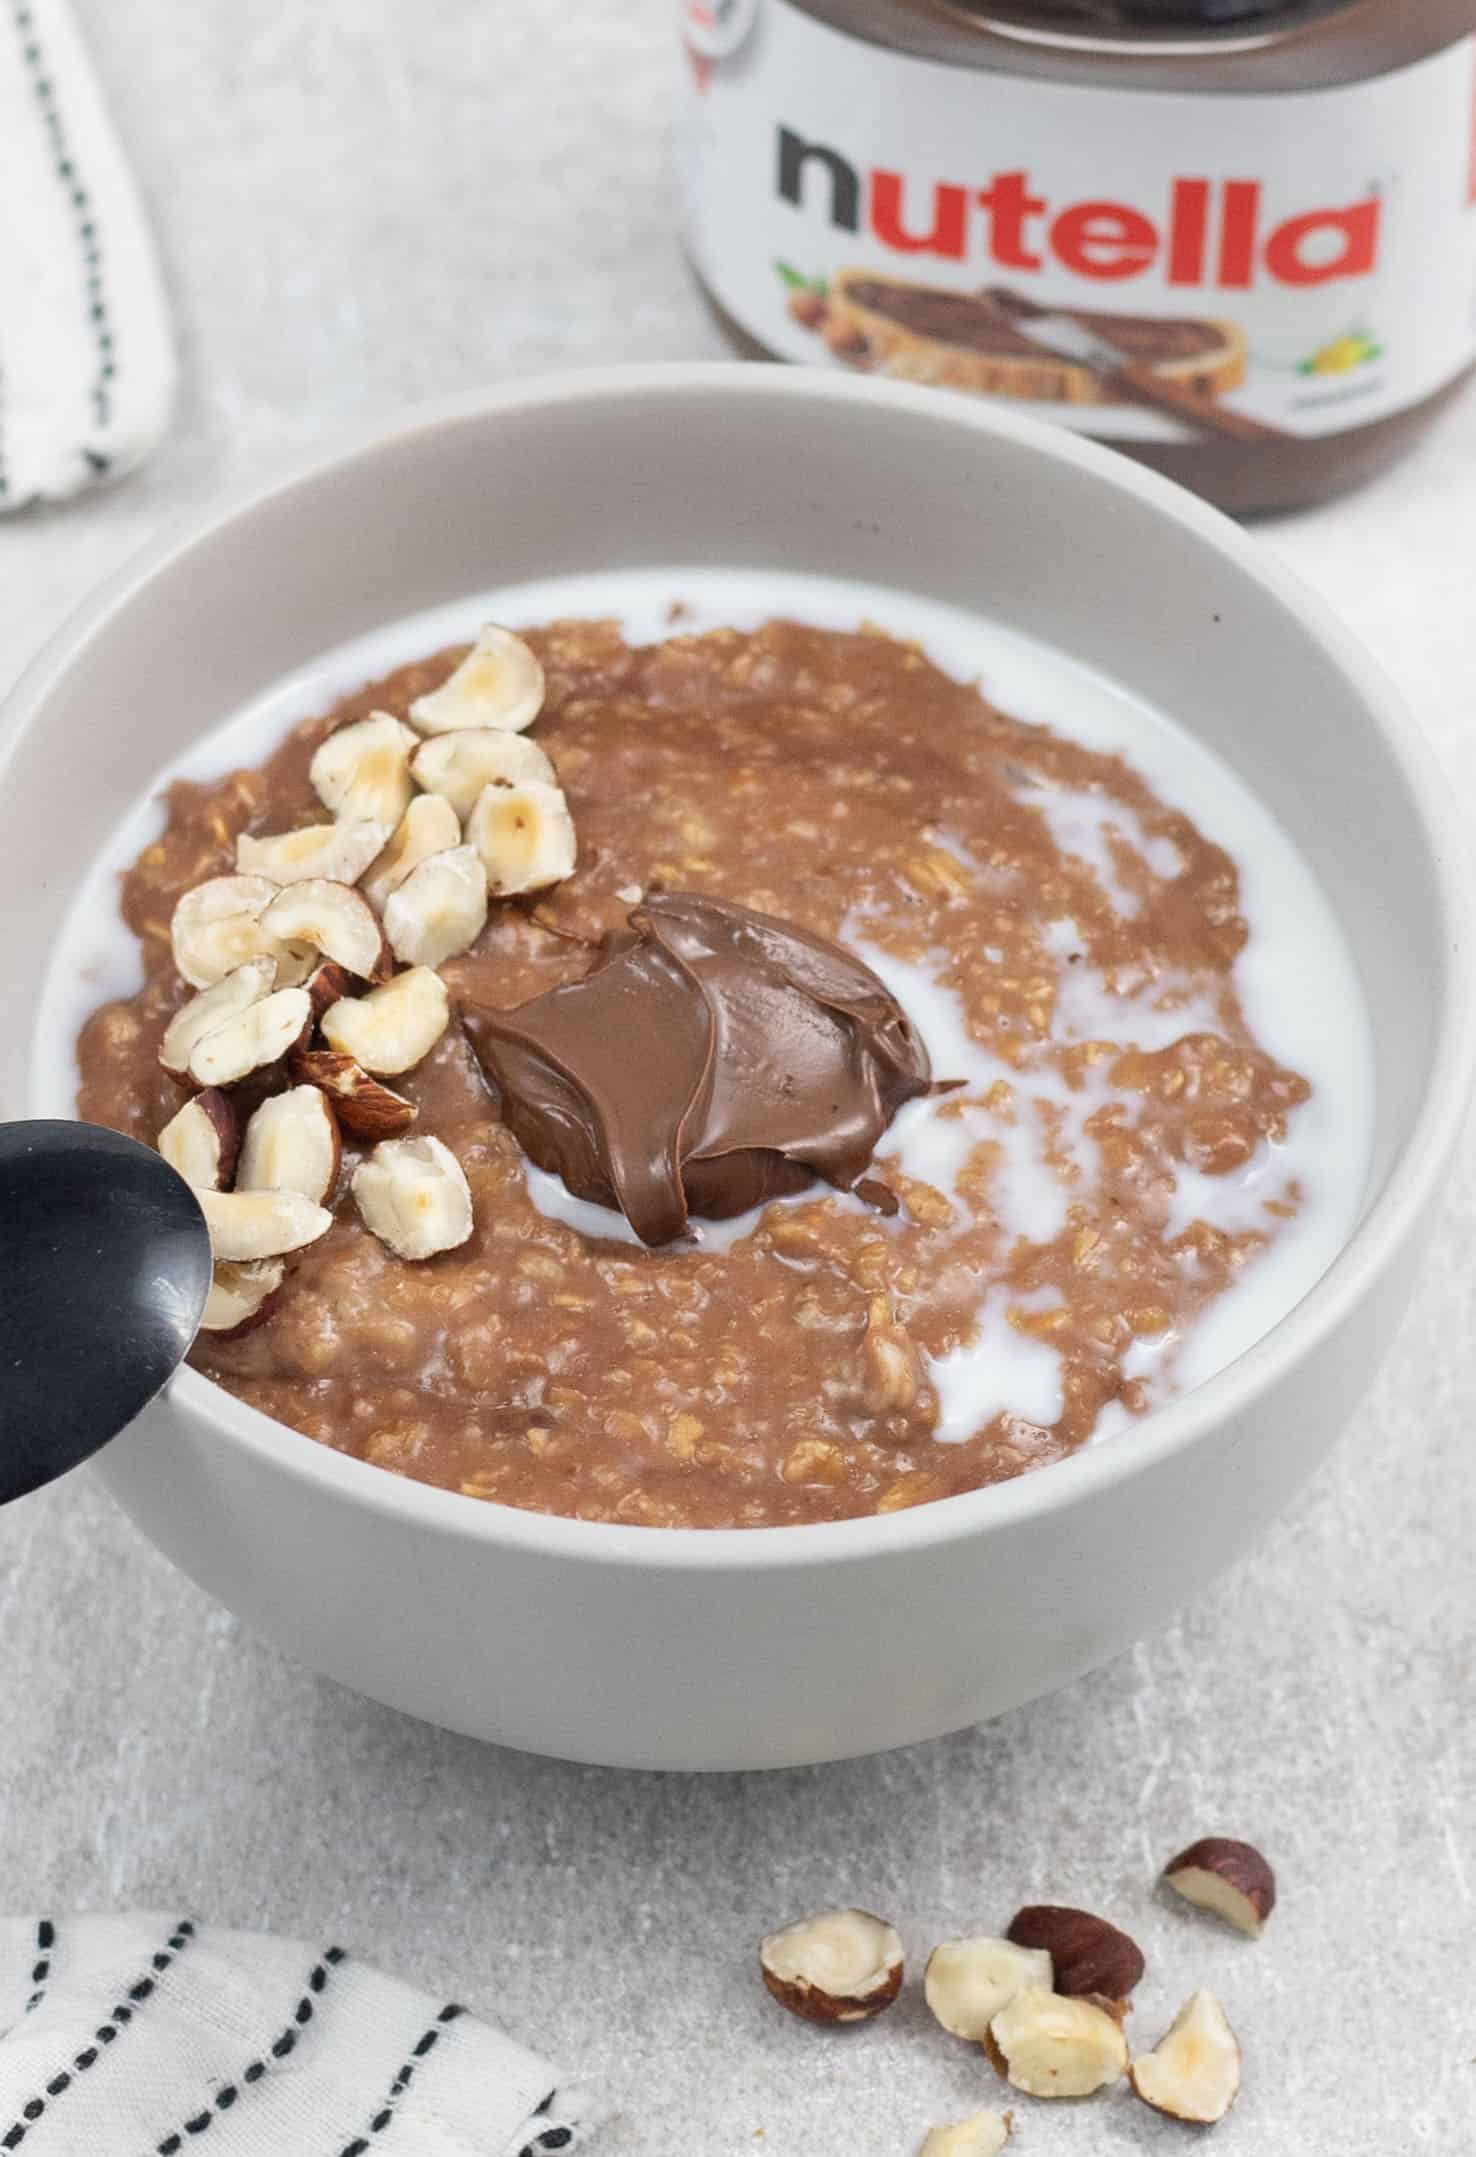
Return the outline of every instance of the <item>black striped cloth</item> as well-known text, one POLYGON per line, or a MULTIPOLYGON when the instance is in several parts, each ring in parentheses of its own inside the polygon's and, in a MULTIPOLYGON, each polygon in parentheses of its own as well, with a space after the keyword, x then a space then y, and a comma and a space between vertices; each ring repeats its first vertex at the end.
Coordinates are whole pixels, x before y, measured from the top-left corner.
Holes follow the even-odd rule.
POLYGON ((135 465, 157 444, 168 422, 176 382, 176 361, 163 285, 139 198, 66 0, 0 0, 0 513, 63 497, 135 465))
POLYGON ((383 2147, 385 2157, 552 2157, 577 2146, 588 2107, 545 2063, 455 2002, 442 2003, 360 1964, 335 1945, 316 1949, 280 1937, 229 1931, 161 1913, 0 1919, 0 2152, 24 2151, 24 2157, 170 2157, 199 2148, 203 2157, 373 2157, 383 2147))

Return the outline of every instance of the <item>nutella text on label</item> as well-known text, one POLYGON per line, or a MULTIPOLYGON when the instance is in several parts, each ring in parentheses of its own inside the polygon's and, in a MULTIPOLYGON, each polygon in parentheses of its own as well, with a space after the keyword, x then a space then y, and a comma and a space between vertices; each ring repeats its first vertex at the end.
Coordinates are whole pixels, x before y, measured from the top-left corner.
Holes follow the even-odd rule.
POLYGON ((1051 199, 1028 170, 995 171, 981 184, 911 184, 902 171, 878 167, 863 172, 839 151, 779 124, 775 144, 775 190, 782 201, 801 209, 817 208, 834 230, 862 235, 893 253, 1037 272, 1051 266, 1088 279, 1121 284, 1160 267, 1170 287, 1250 291, 1262 279, 1298 288, 1369 276, 1377 269, 1384 203, 1377 187, 1348 204, 1311 207, 1268 226, 1260 180, 1173 177, 1161 204, 1139 206, 1101 196, 1060 204, 1051 199))

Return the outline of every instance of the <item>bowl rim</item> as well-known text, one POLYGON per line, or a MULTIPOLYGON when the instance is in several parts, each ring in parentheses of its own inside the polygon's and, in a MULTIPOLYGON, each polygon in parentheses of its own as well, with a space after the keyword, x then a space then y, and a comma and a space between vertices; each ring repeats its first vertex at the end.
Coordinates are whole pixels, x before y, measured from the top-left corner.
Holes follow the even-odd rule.
POLYGON ((0 705, 0 773, 78 654, 181 558, 273 499, 322 486, 355 461, 412 452, 417 439, 462 426, 592 400, 612 402, 704 389, 753 400, 888 408, 1024 446, 1048 465, 1072 467, 1162 515, 1228 560, 1292 614, 1342 675, 1396 757, 1421 824, 1443 927, 1437 1033, 1417 1113, 1364 1217, 1325 1274, 1270 1331, 1217 1374, 1149 1417, 1141 1428, 1000 1483, 889 1514, 821 1523, 730 1529, 664 1528, 545 1515, 413 1481, 332 1449, 255 1410, 185 1366, 162 1396, 262 1463, 347 1505, 459 1540, 606 1570, 752 1572, 884 1559, 998 1532, 1084 1504, 1189 1447, 1256 1405, 1288 1371, 1345 1324, 1431 1206, 1476 1073, 1476 974, 1458 962, 1469 900, 1455 813, 1435 755, 1388 675, 1320 596, 1228 517, 1161 475, 1069 430, 986 402, 941 397, 929 388, 773 364, 724 361, 679 361, 570 370, 418 404, 329 444, 205 514, 181 520, 97 587, 55 632, 0 705))

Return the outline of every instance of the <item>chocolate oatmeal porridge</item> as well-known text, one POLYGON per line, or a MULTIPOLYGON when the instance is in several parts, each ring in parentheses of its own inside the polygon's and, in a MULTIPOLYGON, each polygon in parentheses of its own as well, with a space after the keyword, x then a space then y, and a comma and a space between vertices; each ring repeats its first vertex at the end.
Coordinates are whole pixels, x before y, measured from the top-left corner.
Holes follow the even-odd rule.
POLYGON ((328 1446, 471 1497, 599 1521, 698 1527, 775 1525, 887 1512, 1009 1478, 1083 1446, 1109 1409, 1132 1418, 1171 1388, 1178 1345, 1296 1221, 1306 1195, 1280 1149, 1312 1089, 1257 1038, 1232 975, 1248 936, 1236 863, 1119 758, 1007 716, 899 640, 779 621, 631 645, 612 623, 572 619, 405 665, 300 727, 259 767, 169 787, 166 828, 123 877, 122 911, 143 952, 144 986, 92 1014, 79 1039, 81 1115, 159 1144, 207 1194, 219 1281, 192 1363, 241 1399, 328 1446), (1020 1354, 1051 1374, 1033 1414, 994 1404, 987 1363, 1020 1354), (1216 1206, 1259 1163, 1254 1208, 1216 1206))

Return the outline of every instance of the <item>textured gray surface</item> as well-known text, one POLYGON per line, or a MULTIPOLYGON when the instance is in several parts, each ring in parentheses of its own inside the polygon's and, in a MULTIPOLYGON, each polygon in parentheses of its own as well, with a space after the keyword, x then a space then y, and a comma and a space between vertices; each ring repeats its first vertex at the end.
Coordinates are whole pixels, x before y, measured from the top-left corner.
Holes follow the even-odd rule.
MULTIPOLYGON (((876 2028, 827 2041, 780 2016, 756 1985, 751 1936, 817 1902, 856 1898, 895 1915, 915 1955, 947 1931, 997 1926, 1024 1897, 1083 1898, 1137 1930, 1152 1962, 1138 2020, 1157 2029, 1196 1981, 1220 1988, 1247 2046, 1247 2089, 1215 2148, 1260 2157, 1466 2151, 1476 2145, 1476 1716, 1476 1477, 1471 1444, 1476 1178, 1467 1148, 1414 1317, 1329 1471, 1253 1557, 1174 1628, 1099 1675, 982 1731, 872 1762, 763 1778, 660 1779, 565 1767, 480 1748, 373 1708, 267 1650, 162 1563, 83 1478, 0 1516, 0 1891, 9 1907, 157 1904, 340 1939, 402 1974, 460 1994, 601 2081, 613 2116, 603 2147, 655 2157, 762 2148, 780 2157, 859 2157, 909 2151, 926 2123, 996 2100, 981 2058, 935 2031, 912 1994, 876 2028), (1208 1829, 1259 1837, 1280 1865, 1285 1904, 1259 1947, 1168 1910, 1151 1888, 1161 1858, 1208 1829)), ((163 524, 350 423, 416 398, 558 363, 700 354, 717 348, 674 247, 663 125, 672 73, 665 0, 576 0, 557 10, 494 0, 328 0, 309 10, 265 0, 86 0, 80 8, 152 207, 177 300, 189 385, 175 438, 146 474, 72 512, 0 527, 0 676, 93 584, 163 524)), ((1476 788, 1476 400, 1466 399, 1416 461, 1354 501, 1271 528, 1266 538, 1353 619, 1408 691, 1467 802, 1476 788)), ((1170 2150, 1186 2135, 1121 2095, 1084 2110, 1018 2103, 1021 2157, 1170 2150)))

